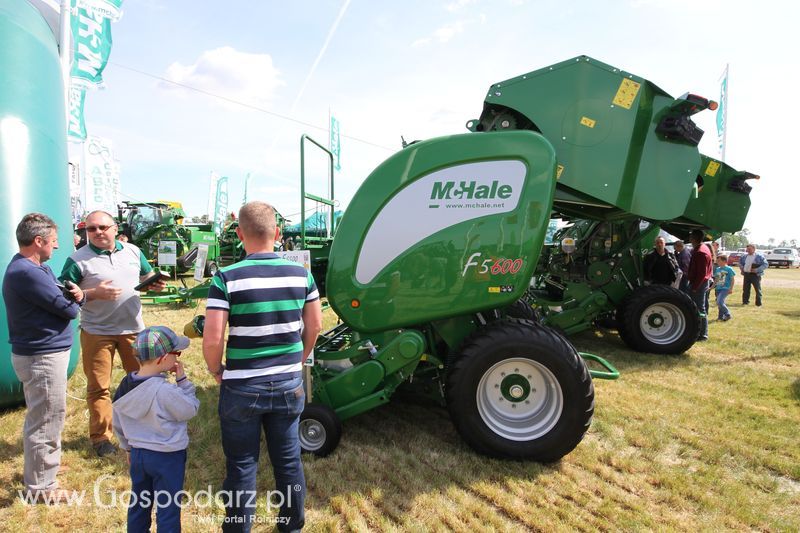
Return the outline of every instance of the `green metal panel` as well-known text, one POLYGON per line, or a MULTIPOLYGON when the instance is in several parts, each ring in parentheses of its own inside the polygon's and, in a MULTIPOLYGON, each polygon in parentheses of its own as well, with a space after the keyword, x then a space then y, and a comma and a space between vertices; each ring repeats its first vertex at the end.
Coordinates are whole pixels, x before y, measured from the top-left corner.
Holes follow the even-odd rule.
POLYGON ((696 146, 683 140, 669 140, 655 129, 663 117, 677 115, 688 115, 698 111, 698 107, 673 98, 649 81, 585 56, 580 56, 491 86, 479 121, 471 121, 467 126, 476 131, 515 129, 533 129, 541 132, 555 147, 559 164, 559 185, 554 209, 577 216, 611 219, 631 215, 654 220, 668 220, 680 216, 684 210, 700 167, 700 156, 696 146))
POLYGON ((534 132, 515 131, 448 136, 412 144, 384 162, 361 185, 343 216, 331 249, 327 280, 329 301, 336 312, 349 326, 360 331, 375 331, 411 325, 507 305, 524 294, 536 263, 547 229, 555 182, 555 154, 549 142, 534 132))
MULTIPOLYGON (((4 273, 8 262, 18 249, 13 230, 25 213, 42 211, 58 223, 60 247, 48 263, 57 274, 72 250, 72 231, 67 174, 67 155, 64 93, 60 65, 54 35, 38 11, 27 2, 15 0, 0 0, 0 127, 0 201, 4 231, 0 236, 0 274, 4 273)), ((5 306, 0 306, 0 406, 18 403, 22 400, 21 387, 11 366, 5 306)), ((77 363, 78 345, 73 348, 69 369, 70 375, 77 363)))
POLYGON ((758 179, 758 176, 742 171, 738 171, 726 164, 710 157, 703 155, 700 176, 702 184, 695 193, 691 195, 682 218, 675 222, 682 225, 699 226, 715 232, 728 232, 733 233, 742 229, 751 204, 749 194, 750 186, 745 183, 748 179, 758 179))

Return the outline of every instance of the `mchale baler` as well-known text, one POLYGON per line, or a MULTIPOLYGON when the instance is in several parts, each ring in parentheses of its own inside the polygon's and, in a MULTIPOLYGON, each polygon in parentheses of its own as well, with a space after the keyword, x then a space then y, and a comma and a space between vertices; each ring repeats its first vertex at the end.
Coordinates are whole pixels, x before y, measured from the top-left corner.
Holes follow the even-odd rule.
POLYGON ((481 117, 466 123, 470 133, 412 143, 380 165, 362 184, 342 218, 331 247, 326 282, 328 301, 343 323, 320 337, 306 381, 313 399, 302 415, 300 435, 303 450, 325 456, 338 445, 342 421, 388 402, 400 385, 408 385, 446 405, 458 433, 477 452, 495 456, 555 462, 581 442, 595 410, 592 377, 613 378, 619 373, 600 357, 578 353, 563 334, 587 329, 597 319, 616 311, 623 339, 636 350, 670 353, 686 350, 697 338, 699 315, 690 298, 673 288, 644 286, 640 260, 660 225, 680 235, 696 227, 715 232, 739 230, 749 207, 747 179, 755 177, 699 155, 697 144, 702 133, 689 117, 715 103, 691 94, 675 100, 650 82, 583 56, 491 86, 481 117), (571 220, 557 247, 542 247, 552 215, 571 220), (592 359, 606 369, 590 371, 583 358, 592 359))

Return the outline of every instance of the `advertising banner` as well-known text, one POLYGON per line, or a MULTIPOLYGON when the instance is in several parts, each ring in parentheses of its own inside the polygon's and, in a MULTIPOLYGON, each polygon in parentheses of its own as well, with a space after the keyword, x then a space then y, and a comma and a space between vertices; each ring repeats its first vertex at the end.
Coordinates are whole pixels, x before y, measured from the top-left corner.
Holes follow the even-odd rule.
POLYGON ((176 266, 177 262, 177 241, 164 240, 159 242, 158 249, 158 262, 159 266, 176 266))
POLYGON ((85 140, 87 135, 84 118, 84 108, 86 89, 82 87, 71 86, 69 92, 68 137, 68 141, 81 142, 85 140))
POLYGON ((334 167, 336 171, 341 171, 340 156, 341 149, 340 136, 340 128, 339 121, 335 118, 331 116, 330 133, 330 150, 333 155, 334 163, 334 167))
POLYGON ((116 210, 119 202, 120 180, 119 167, 113 156, 111 141, 94 136, 89 136, 84 146, 84 167, 85 211, 103 210, 113 214, 116 210))
POLYGON ((306 270, 310 271, 310 250, 293 250, 291 251, 276 251, 275 254, 284 259, 298 263, 303 265, 306 270))
POLYGON ((204 280, 204 276, 205 268, 208 256, 209 249, 209 245, 205 244, 198 244, 198 254, 194 264, 194 275, 193 277, 196 281, 201 282, 204 280))
POLYGON ((214 231, 219 234, 224 226, 228 213, 228 177, 220 177, 217 183, 213 225, 214 231))
POLYGON ((69 172, 69 185, 70 197, 71 217, 73 224, 77 224, 80 220, 83 213, 83 204, 81 198, 81 184, 80 165, 76 162, 68 162, 69 172))
POLYGON ((121 5, 122 7, 123 0, 78 0, 77 4, 78 6, 87 10, 92 9, 99 12, 104 17, 109 19, 113 22, 117 22, 121 18, 122 14, 121 5))
POLYGON ((728 67, 727 64, 721 79, 720 90, 720 99, 716 117, 716 122, 718 137, 720 158, 724 163, 725 159, 726 138, 727 124, 728 92, 728 67))
POLYGON ((111 20, 105 17, 101 11, 78 7, 77 16, 71 17, 74 54, 71 73, 71 84, 75 87, 99 87, 103 84, 102 73, 107 64, 110 54, 112 44, 111 29, 111 20))

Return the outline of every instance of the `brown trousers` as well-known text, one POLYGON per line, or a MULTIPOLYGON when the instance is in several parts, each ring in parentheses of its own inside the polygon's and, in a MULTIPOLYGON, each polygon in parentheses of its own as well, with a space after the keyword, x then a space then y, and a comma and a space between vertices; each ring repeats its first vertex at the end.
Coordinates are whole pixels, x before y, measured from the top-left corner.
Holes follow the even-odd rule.
POLYGON ((87 379, 87 393, 86 397, 89 414, 89 428, 90 438, 93 445, 110 440, 113 433, 112 426, 112 402, 110 392, 114 353, 118 350, 124 371, 128 373, 139 369, 139 363, 133 351, 132 344, 136 334, 120 335, 97 335, 81 330, 80 338, 83 369, 87 379))

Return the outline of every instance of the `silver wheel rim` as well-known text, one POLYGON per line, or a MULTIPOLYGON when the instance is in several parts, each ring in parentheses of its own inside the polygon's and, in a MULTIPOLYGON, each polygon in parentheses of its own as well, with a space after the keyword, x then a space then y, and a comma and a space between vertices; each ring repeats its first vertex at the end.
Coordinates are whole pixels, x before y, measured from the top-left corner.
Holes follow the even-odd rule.
POLYGON ((313 419, 301 420, 299 427, 299 437, 302 449, 311 451, 315 451, 319 449, 324 445, 327 436, 324 425, 318 421, 313 419))
POLYGON ((547 434, 556 424, 560 418, 563 410, 563 395, 560 385, 552 372, 537 362, 524 357, 506 359, 497 363, 486 371, 479 382, 476 396, 478 413, 485 424, 496 434, 509 440, 518 441, 529 441, 547 434))
POLYGON ((668 303, 658 303, 649 306, 645 309, 640 318, 640 328, 643 335, 647 340, 655 344, 663 345, 672 343, 680 339, 686 328, 686 322, 682 312, 676 305, 668 303))

